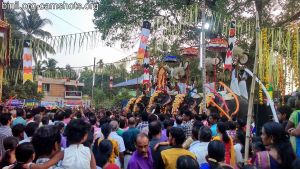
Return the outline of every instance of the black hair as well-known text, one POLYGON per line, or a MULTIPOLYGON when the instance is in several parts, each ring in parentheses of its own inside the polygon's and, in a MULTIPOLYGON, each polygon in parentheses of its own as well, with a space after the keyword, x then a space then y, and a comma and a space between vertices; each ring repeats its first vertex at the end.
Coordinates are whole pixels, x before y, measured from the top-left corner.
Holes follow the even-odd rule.
POLYGON ((209 116, 213 118, 213 120, 218 120, 219 118, 219 114, 215 113, 212 112, 209 116))
POLYGON ((176 124, 179 125, 181 125, 183 121, 182 116, 178 115, 177 114, 175 121, 176 119, 176 124))
POLYGON ((246 146, 244 145, 245 143, 245 133, 240 130, 238 130, 236 134, 236 137, 243 146, 246 146))
POLYGON ((24 142, 26 143, 23 143, 17 146, 16 151, 15 149, 15 154, 17 163, 14 165, 12 169, 24 169, 23 166, 23 164, 29 163, 33 156, 33 155, 35 152, 34 148, 32 144, 28 142, 24 142))
POLYGON ((33 118, 34 115, 33 114, 31 111, 28 111, 26 114, 26 119, 30 119, 33 118))
POLYGON ((195 120, 193 124, 193 126, 196 126, 200 128, 201 127, 205 125, 200 121, 195 120))
POLYGON ((110 123, 111 120, 109 118, 103 117, 105 118, 101 118, 99 122, 100 122, 100 127, 105 124, 108 123, 110 123))
POLYGON ((194 125, 192 128, 192 135, 194 139, 198 140, 199 135, 199 131, 202 126, 198 125, 194 125))
POLYGON ((63 114, 64 116, 64 118, 70 118, 70 117, 72 114, 72 110, 70 109, 66 109, 63 114))
POLYGON ((12 133, 14 137, 20 137, 20 134, 24 132, 25 130, 25 126, 22 124, 17 124, 13 126, 12 129, 12 133))
POLYGON ((105 114, 106 117, 108 117, 112 115, 111 111, 106 111, 105 114))
POLYGON ((154 121, 150 123, 149 126, 149 136, 152 137, 160 133, 162 129, 162 126, 160 122, 158 121, 154 121))
POLYGON ((150 115, 149 115, 148 119, 148 123, 150 123, 154 121, 159 120, 157 115, 156 114, 152 114, 150 115))
POLYGON ((97 121, 97 119, 95 115, 96 114, 92 114, 88 117, 89 119, 89 121, 91 125, 95 125, 97 121))
POLYGON ((164 129, 168 129, 166 128, 171 127, 174 125, 174 122, 171 120, 167 119, 168 120, 164 120, 163 123, 164 129))
POLYGON ((39 123, 35 122, 31 122, 27 124, 25 128, 25 132, 28 137, 32 137, 35 132, 38 128, 39 127, 39 123))
POLYGON ((10 120, 11 122, 12 119, 11 114, 9 113, 1 113, 0 116, 0 122, 3 126, 8 124, 10 120))
POLYGON ((141 117, 142 121, 148 121, 148 113, 145 111, 144 110, 141 114, 141 117))
POLYGON ((220 162, 224 161, 225 157, 225 145, 220 141, 211 141, 208 145, 208 160, 207 160, 209 164, 211 169, 215 169, 219 167, 219 162, 220 162))
POLYGON ((170 135, 171 133, 172 138, 175 138, 175 142, 177 146, 181 146, 184 142, 186 138, 185 137, 184 130, 181 128, 176 127, 172 127, 169 132, 170 135))
POLYGON ((17 108, 16 111, 16 116, 19 117, 19 116, 23 117, 25 112, 24 111, 22 108, 17 108))
POLYGON ((259 141, 256 141, 252 142, 252 144, 253 148, 257 149, 259 151, 265 151, 266 149, 262 142, 259 141))
POLYGON ((200 168, 198 162, 192 157, 188 155, 185 155, 181 156, 177 159, 176 166, 177 169, 198 169, 200 168))
POLYGON ((126 120, 123 116, 121 119, 120 117, 119 123, 119 127, 123 129, 124 128, 126 127, 126 120))
POLYGON ((41 121, 43 125, 48 125, 50 120, 49 116, 43 116, 41 121))
POLYGON ((56 113, 55 113, 54 117, 54 121, 63 121, 64 119, 64 112, 60 111, 56 113))
POLYGON ((165 121, 166 117, 166 115, 164 114, 159 114, 158 116, 160 121, 163 121, 161 122, 165 121))
POLYGON ((16 137, 10 136, 11 137, 6 137, 3 141, 3 145, 5 152, 2 157, 0 164, 0 168, 4 168, 3 167, 11 165, 10 160, 11 156, 10 155, 11 152, 16 149, 17 146, 19 141, 16 137))
POLYGON ((65 125, 63 122, 55 122, 55 124, 53 124, 59 128, 59 130, 60 130, 64 129, 65 125))
POLYGON ((281 168, 292 169, 292 163, 296 158, 296 156, 294 152, 288 136, 286 135, 285 131, 282 126, 278 123, 274 122, 268 122, 263 125, 263 128, 267 136, 272 136, 273 138, 273 142, 272 147, 274 147, 276 149, 279 156, 282 162, 281 165, 280 163, 281 168))
POLYGON ((239 119, 238 118, 237 123, 239 126, 239 128, 245 127, 246 125, 246 119, 239 119))
POLYGON ((217 123, 217 127, 218 131, 222 134, 222 140, 224 143, 228 143, 230 140, 230 139, 226 131, 226 124, 223 122, 219 122, 217 123))
POLYGON ((101 131, 104 137, 104 139, 107 139, 112 130, 112 126, 108 123, 106 123, 101 126, 101 131))
POLYGON ((286 114, 286 118, 289 119, 290 116, 293 111, 294 110, 290 107, 285 105, 280 107, 277 109, 278 112, 282 114, 286 114))
POLYGON ((50 125, 46 125, 48 126, 43 126, 38 129, 37 130, 34 134, 32 138, 31 143, 33 144, 37 158, 41 157, 42 156, 50 156, 52 152, 55 147, 55 143, 58 143, 59 146, 61 141, 60 129, 56 126, 50 125))
POLYGON ((233 121, 228 121, 227 123, 229 131, 230 130, 236 130, 236 125, 233 121))
POLYGON ((205 126, 202 126, 199 131, 199 140, 202 142, 210 142, 212 138, 212 131, 210 130, 211 129, 205 126))
POLYGON ((193 113, 191 111, 187 110, 188 111, 184 111, 183 114, 190 117, 191 120, 193 117, 193 113))
POLYGON ((113 150, 113 146, 110 140, 102 140, 98 146, 97 145, 97 149, 98 153, 96 153, 95 158, 97 166, 102 167, 103 169, 103 167, 108 161, 111 155, 113 150))
POLYGON ((73 119, 75 120, 71 120, 69 124, 66 127, 65 132, 67 139, 67 141, 71 144, 77 144, 81 142, 86 134, 88 134, 88 132, 90 129, 90 125, 83 120, 81 119, 73 119))
POLYGON ((91 148, 92 145, 94 140, 94 134, 93 136, 94 132, 93 131, 89 131, 88 134, 86 141, 83 143, 83 145, 89 148, 91 148))

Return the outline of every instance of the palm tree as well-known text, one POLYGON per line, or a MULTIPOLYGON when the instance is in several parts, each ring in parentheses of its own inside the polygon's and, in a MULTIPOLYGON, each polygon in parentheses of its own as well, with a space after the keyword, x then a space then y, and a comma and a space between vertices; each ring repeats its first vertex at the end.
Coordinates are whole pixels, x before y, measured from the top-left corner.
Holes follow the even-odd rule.
POLYGON ((36 75, 42 75, 42 73, 45 69, 43 66, 43 61, 40 60, 39 59, 35 65, 35 71, 36 75))
POLYGON ((40 58, 41 60, 42 56, 43 56, 47 57, 47 53, 54 54, 55 54, 55 51, 51 45, 40 39, 39 38, 51 37, 51 33, 47 31, 43 30, 43 27, 48 24, 52 24, 51 20, 45 18, 41 18, 39 14, 37 9, 33 9, 35 10, 29 10, 26 12, 22 9, 19 16, 19 21, 17 24, 19 28, 20 32, 22 32, 25 36, 25 38, 29 38, 32 39, 33 47, 33 57, 36 64, 37 62, 37 56, 41 57, 40 58))
MULTIPOLYGON (((43 56, 47 57, 47 54, 55 54, 55 51, 53 47, 49 44, 43 40, 39 39, 42 38, 51 37, 51 33, 47 31, 43 30, 43 27, 48 24, 53 24, 50 20, 45 18, 41 18, 39 14, 37 9, 33 9, 35 10, 28 10, 26 11, 22 10, 19 12, 17 12, 13 10, 9 10, 5 11, 6 18, 7 18, 12 27, 12 38, 14 42, 14 39, 32 39, 33 57, 35 64, 37 64, 38 56, 41 60, 43 56)), ((21 59, 22 54, 21 52, 19 53, 14 53, 15 57, 21 59)), ((16 46, 13 46, 13 48, 22 48, 23 44, 20 44, 16 46)), ((21 51, 23 50, 18 50, 21 51)))
POLYGON ((45 67, 44 68, 48 71, 55 72, 57 68, 57 63, 58 63, 55 59, 51 58, 46 59, 48 60, 43 60, 42 63, 45 67))

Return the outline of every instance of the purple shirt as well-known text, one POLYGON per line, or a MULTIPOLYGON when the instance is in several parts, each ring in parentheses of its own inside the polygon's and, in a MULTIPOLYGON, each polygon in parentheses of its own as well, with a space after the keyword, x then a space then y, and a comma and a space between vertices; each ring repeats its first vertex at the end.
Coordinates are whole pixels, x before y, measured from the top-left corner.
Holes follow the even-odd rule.
POLYGON ((127 169, 153 169, 153 161, 150 148, 148 148, 148 157, 146 158, 142 157, 137 151, 134 152, 129 162, 128 163, 127 169))
POLYGON ((161 142, 165 142, 169 140, 168 139, 166 132, 167 131, 165 128, 163 131, 162 129, 162 134, 160 140, 161 142))

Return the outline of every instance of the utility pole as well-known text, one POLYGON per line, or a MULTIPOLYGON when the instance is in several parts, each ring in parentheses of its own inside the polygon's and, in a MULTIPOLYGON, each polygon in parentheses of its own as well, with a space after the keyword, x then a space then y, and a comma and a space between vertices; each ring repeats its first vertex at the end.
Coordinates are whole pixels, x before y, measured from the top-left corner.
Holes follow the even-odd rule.
POLYGON ((94 56, 94 60, 93 71, 93 75, 92 88, 92 105, 94 101, 94 92, 95 78, 95 67, 96 63, 96 59, 94 56))
POLYGON ((205 92, 206 74, 206 69, 205 62, 206 58, 205 41, 205 6, 205 0, 202 0, 201 3, 201 16, 202 14, 201 22, 201 30, 199 39, 200 43, 199 50, 199 57, 200 63, 199 65, 202 70, 202 81, 203 101, 202 99, 203 107, 203 111, 205 114, 206 110, 206 96, 205 92))
MULTIPOLYGON (((255 54, 254 67, 252 79, 250 92, 250 96, 249 100, 247 117, 246 132, 245 152, 244 164, 247 164, 248 162, 249 154, 250 136, 250 128, 252 115, 254 96, 255 84, 255 80, 257 77, 258 56, 259 50, 260 31, 259 20, 259 15, 257 9, 256 10, 256 43, 255 54)), ((255 1, 254 4, 255 6, 255 1)))

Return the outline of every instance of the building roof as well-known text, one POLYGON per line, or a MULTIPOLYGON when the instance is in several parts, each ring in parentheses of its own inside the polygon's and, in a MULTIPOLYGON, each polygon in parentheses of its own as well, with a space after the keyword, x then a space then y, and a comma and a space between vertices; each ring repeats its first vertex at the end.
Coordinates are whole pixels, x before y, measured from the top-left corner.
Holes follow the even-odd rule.
POLYGON ((42 83, 53 84, 59 84, 73 86, 84 86, 84 83, 81 83, 75 80, 60 79, 50 78, 43 77, 42 79, 42 83))

